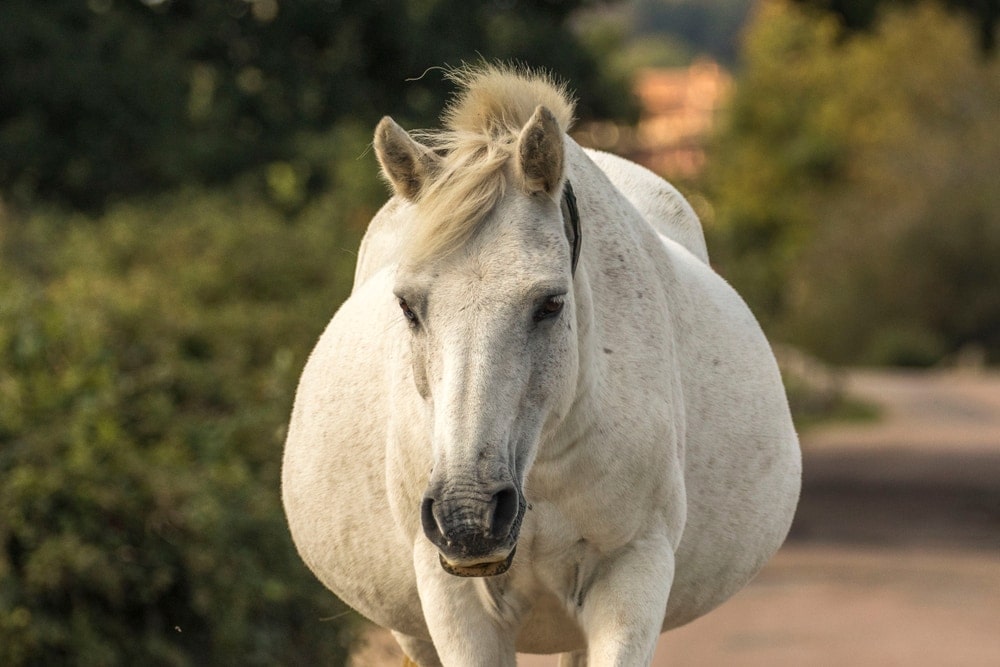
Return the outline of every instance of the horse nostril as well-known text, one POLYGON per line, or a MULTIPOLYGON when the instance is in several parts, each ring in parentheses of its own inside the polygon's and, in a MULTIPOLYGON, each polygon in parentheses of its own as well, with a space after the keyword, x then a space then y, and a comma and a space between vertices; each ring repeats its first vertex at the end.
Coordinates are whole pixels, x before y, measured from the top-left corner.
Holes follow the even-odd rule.
POLYGON ((479 499, 437 497, 429 491, 423 497, 420 508, 422 529, 427 539, 441 551, 470 555, 490 552, 508 541, 515 529, 519 519, 521 498, 517 489, 512 485, 508 485, 489 497, 488 503, 481 495, 479 499))
POLYGON ((501 490, 492 497, 494 509, 490 529, 491 535, 498 540, 504 538, 511 532, 519 510, 519 498, 517 490, 512 486, 501 490))
POLYGON ((443 532, 433 512, 434 499, 425 495, 421 505, 421 520, 423 529, 425 534, 432 543, 439 545, 444 539, 443 532))

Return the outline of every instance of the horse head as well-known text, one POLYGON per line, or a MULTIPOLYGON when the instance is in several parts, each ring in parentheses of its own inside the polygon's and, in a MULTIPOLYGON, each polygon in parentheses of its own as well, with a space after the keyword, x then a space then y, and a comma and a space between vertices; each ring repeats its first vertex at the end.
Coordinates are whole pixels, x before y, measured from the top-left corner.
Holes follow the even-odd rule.
MULTIPOLYGON (((419 509, 424 536, 437 547, 443 569, 458 576, 487 576, 505 572, 512 561, 526 507, 524 484, 544 434, 564 416, 572 403, 578 364, 573 277, 579 237, 575 208, 566 205, 564 132, 555 114, 542 105, 505 131, 494 123, 480 121, 479 133, 455 131, 420 143, 387 117, 377 127, 374 145, 384 175, 398 196, 414 203, 411 230, 397 273, 394 291, 409 338, 410 360, 415 387, 427 410, 433 468, 419 509)), ((565 108, 559 110, 564 125, 569 122, 565 108)))

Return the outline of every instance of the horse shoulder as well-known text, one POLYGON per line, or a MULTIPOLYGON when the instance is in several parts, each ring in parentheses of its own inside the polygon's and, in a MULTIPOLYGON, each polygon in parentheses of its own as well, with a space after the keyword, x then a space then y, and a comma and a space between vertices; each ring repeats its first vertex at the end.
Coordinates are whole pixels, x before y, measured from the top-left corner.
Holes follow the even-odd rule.
POLYGON ((708 252, 701 224, 694 210, 686 200, 671 184, 640 165, 615 155, 591 149, 584 149, 587 156, 602 170, 612 183, 637 210, 646 222, 662 235, 679 243, 702 261, 708 263, 708 252))
POLYGON ((384 368, 394 353, 391 336, 375 335, 392 327, 392 308, 379 306, 377 300, 390 290, 391 271, 388 267, 367 278, 343 304, 325 330, 305 366, 296 395, 285 448, 282 483, 282 496, 293 539, 304 561, 327 587, 374 622, 420 634, 424 627, 412 571, 410 541, 395 525, 386 482, 387 399, 390 389, 384 368))

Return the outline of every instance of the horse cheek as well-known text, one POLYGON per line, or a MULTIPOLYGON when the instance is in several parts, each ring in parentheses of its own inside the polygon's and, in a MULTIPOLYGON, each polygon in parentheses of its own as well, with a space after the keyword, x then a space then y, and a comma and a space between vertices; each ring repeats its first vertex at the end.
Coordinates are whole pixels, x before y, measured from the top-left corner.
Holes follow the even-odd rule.
POLYGON ((414 343, 411 358, 411 370, 416 389, 421 398, 425 400, 429 400, 431 394, 427 371, 425 355, 417 349, 419 344, 414 343))

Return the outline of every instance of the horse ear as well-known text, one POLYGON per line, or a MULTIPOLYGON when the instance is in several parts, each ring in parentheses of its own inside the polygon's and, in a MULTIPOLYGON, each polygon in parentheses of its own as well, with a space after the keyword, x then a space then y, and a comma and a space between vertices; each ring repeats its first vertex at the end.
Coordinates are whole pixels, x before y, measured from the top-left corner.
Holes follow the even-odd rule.
POLYGON ((379 123, 375 131, 374 144, 375 151, 385 177, 399 196, 411 200, 416 198, 424 185, 436 170, 439 158, 432 150, 414 140, 391 118, 386 116, 379 123))
POLYGON ((553 196, 563 178, 564 156, 563 134, 553 114, 545 106, 538 106, 531 118, 521 131, 517 144, 517 169, 521 176, 524 187, 530 193, 544 192, 553 196))

